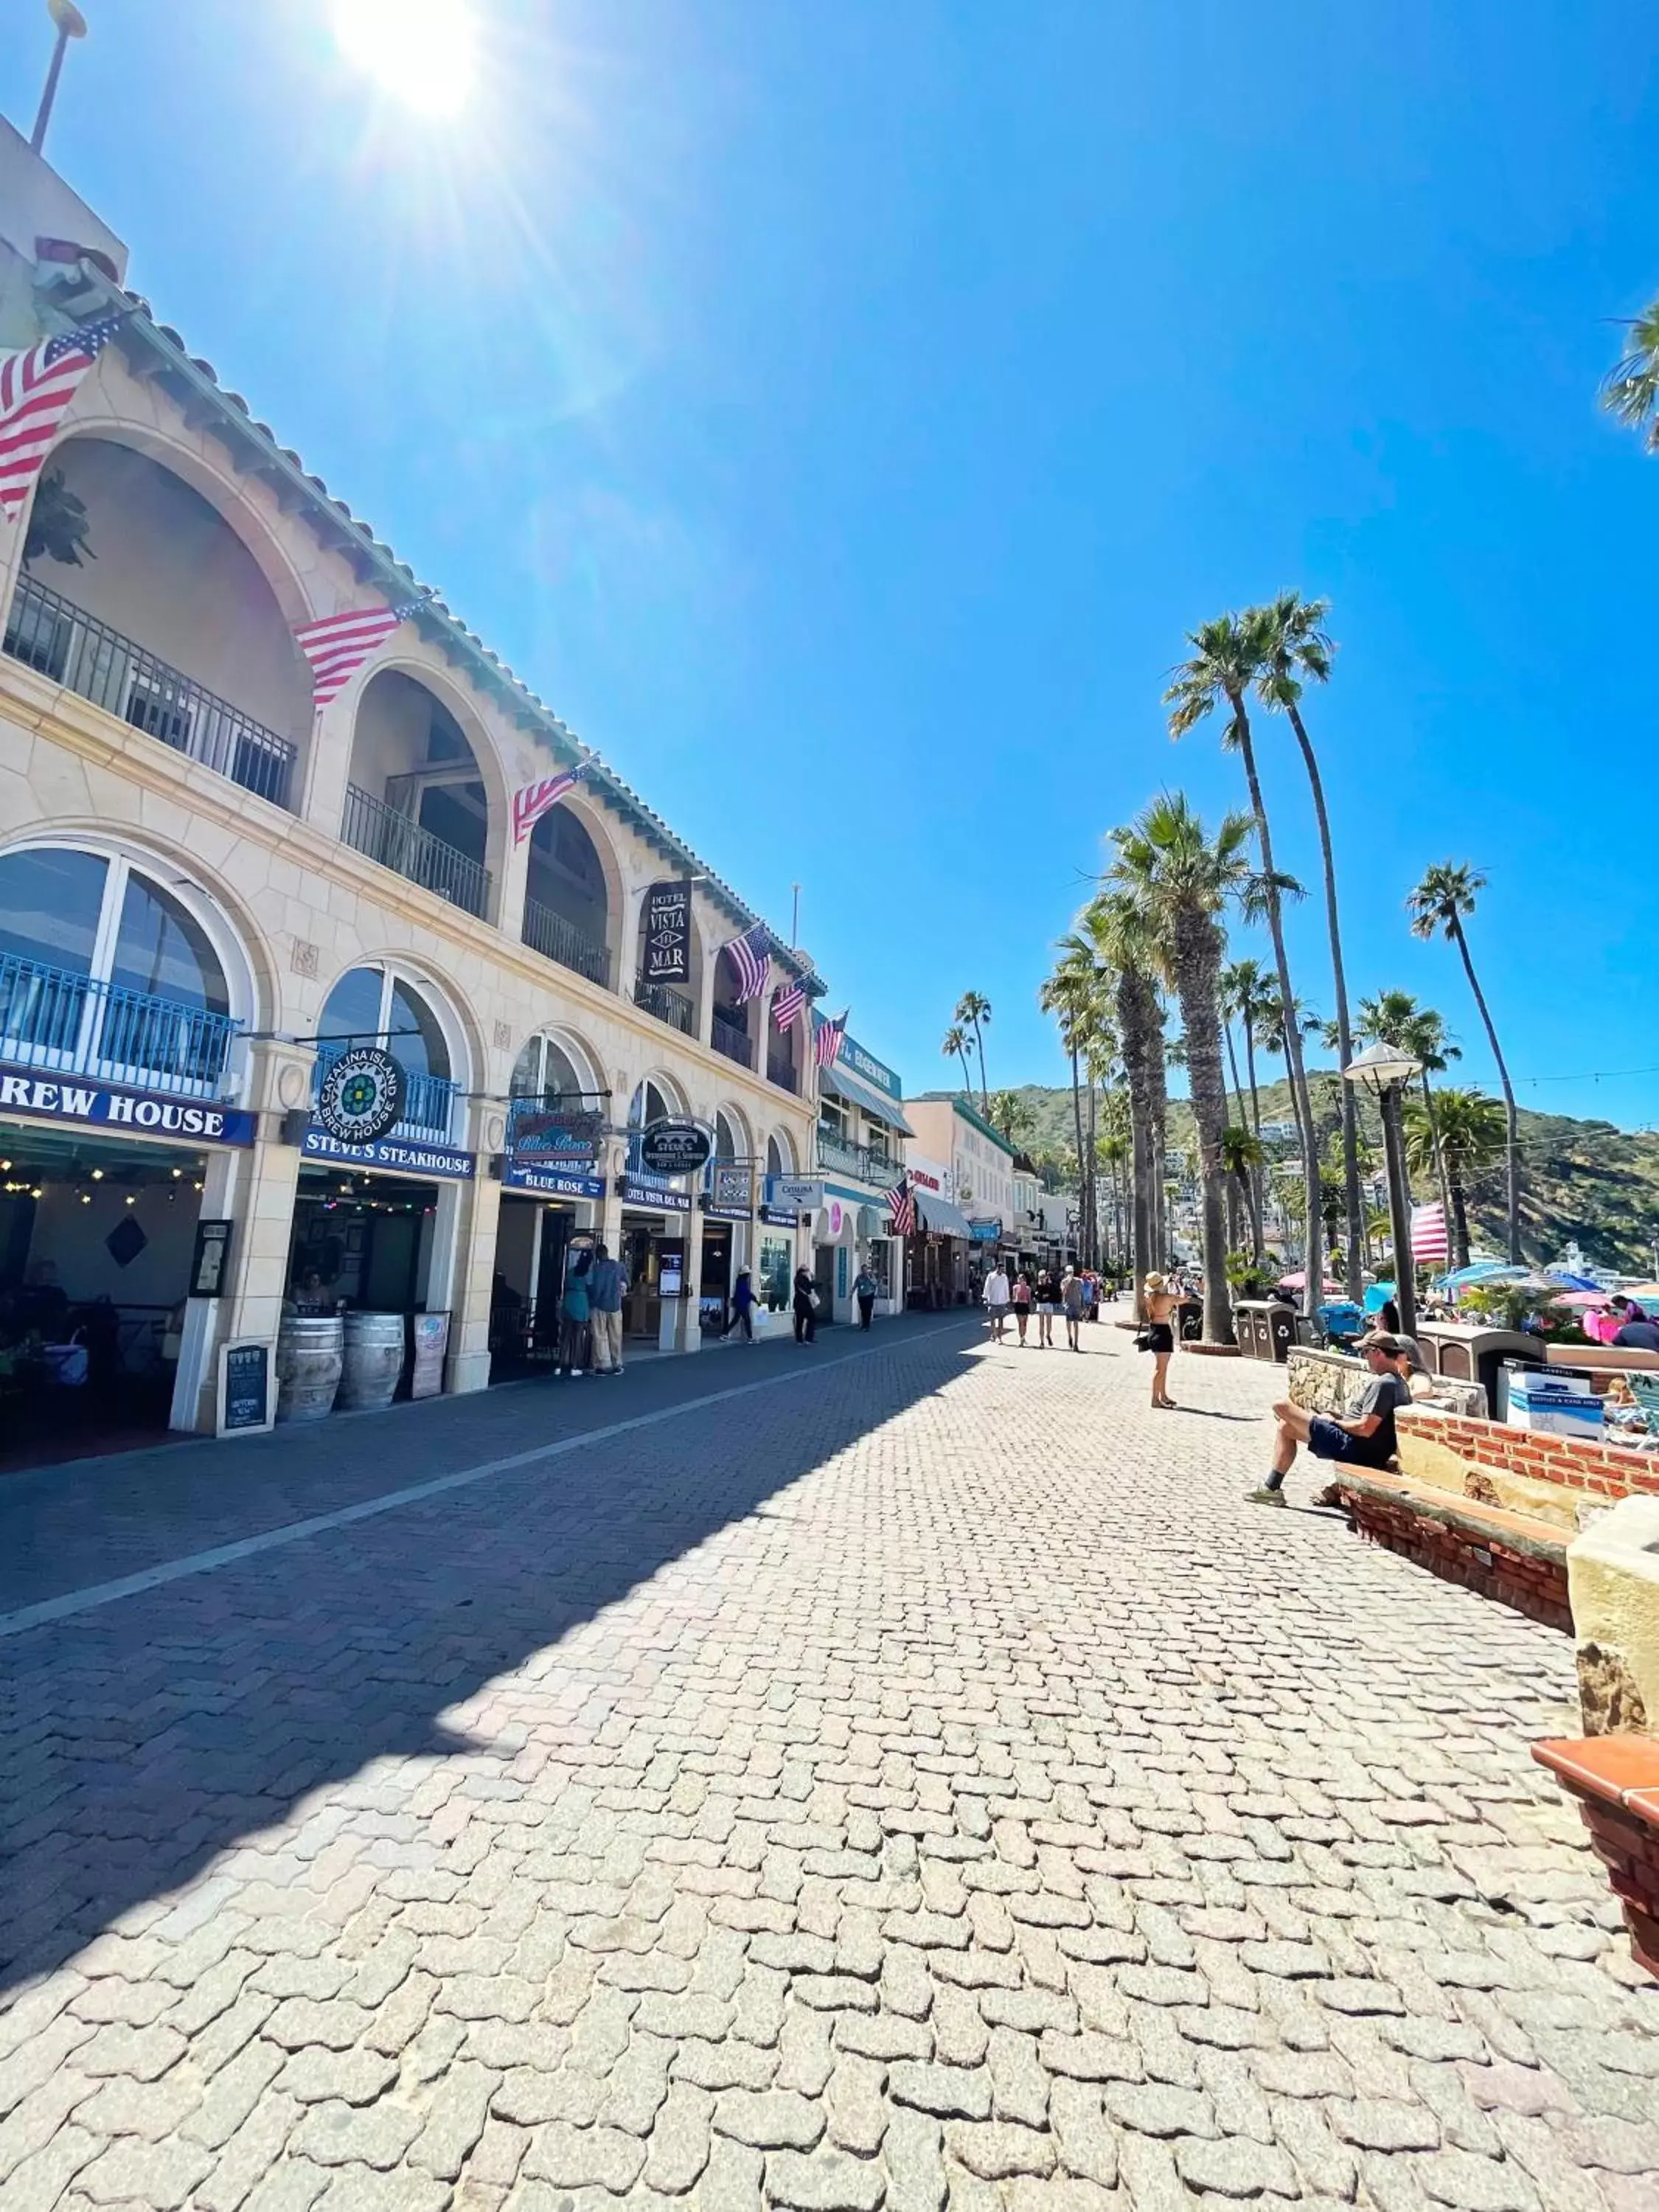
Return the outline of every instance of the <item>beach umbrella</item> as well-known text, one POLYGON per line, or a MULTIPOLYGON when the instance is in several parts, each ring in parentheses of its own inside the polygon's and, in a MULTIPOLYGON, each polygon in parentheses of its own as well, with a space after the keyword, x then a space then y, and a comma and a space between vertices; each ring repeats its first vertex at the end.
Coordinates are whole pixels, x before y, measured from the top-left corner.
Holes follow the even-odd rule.
POLYGON ((1607 1294, 1601 1291, 1586 1289, 1565 1291, 1551 1301, 1552 1304, 1561 1307, 1585 1310, 1606 1307, 1608 1302, 1607 1294))
POLYGON ((1591 1279, 1565 1269, 1550 1268, 1544 1271, 1547 1277, 1565 1288, 1576 1292, 1600 1291, 1601 1286, 1591 1279))
POLYGON ((1523 1271, 1507 1263, 1497 1261, 1480 1261, 1452 1272, 1444 1278, 1445 1287, 1453 1291, 1474 1284, 1491 1280, 1505 1276, 1519 1276, 1523 1271))
POLYGON ((1645 1307, 1659 1307, 1659 1282, 1650 1281, 1639 1284, 1617 1293, 1629 1297, 1645 1307))
MULTIPOLYGON (((1304 1270, 1298 1270, 1283 1276, 1279 1279, 1278 1287, 1283 1290, 1299 1291, 1305 1287, 1306 1278, 1304 1270)), ((1339 1296, 1342 1294, 1344 1285, 1328 1278, 1323 1285, 1327 1296, 1339 1296)))

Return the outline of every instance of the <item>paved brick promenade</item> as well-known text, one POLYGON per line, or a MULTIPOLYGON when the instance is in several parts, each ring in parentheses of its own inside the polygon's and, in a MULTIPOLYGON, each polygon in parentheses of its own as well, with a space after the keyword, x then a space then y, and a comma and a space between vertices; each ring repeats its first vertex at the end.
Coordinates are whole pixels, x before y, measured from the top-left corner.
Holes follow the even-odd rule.
POLYGON ((1087 1356, 999 1350, 950 1319, 676 1364, 623 1380, 343 1420, 307 1437, 182 1449, 0 1491, 0 2207, 199 2206, 205 2212, 555 2212, 617 2206, 1143 2212, 1244 2204, 1511 2212, 1653 2212, 1659 2204, 1659 1996, 1629 1966, 1599 1872, 1526 1745, 1571 1720, 1568 1643, 1363 1547, 1328 1514, 1252 1510, 1239 1495, 1261 1469, 1269 1372, 1178 1359, 1175 1388, 1204 1410, 1153 1415, 1124 1337, 1090 1328, 1087 1356), (168 1565, 211 1546, 233 1554, 202 1572, 168 1565), (374 1498, 456 1477, 387 1510, 374 1498))

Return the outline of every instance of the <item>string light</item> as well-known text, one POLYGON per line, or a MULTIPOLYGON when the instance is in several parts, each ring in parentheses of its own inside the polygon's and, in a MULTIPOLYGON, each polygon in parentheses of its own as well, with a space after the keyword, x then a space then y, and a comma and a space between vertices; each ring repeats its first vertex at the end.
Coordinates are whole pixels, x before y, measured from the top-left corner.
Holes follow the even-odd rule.
POLYGON ((95 1167, 91 1171, 91 1179, 95 1182, 101 1181, 105 1175, 105 1170, 95 1167))

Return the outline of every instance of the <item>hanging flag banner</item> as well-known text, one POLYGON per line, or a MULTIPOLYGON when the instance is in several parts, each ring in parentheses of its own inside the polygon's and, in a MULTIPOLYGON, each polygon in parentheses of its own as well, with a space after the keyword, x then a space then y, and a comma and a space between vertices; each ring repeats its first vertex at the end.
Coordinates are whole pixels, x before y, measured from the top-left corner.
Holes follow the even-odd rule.
POLYGON ((665 880, 651 885, 647 891, 640 975, 646 982, 659 984, 683 984, 690 981, 690 920, 691 894, 690 883, 680 880, 665 880))
POLYGON ((833 1068, 839 1058, 845 1036, 849 1009, 836 1020, 824 1019, 818 1027, 815 1042, 816 1064, 821 1068, 833 1068))
POLYGON ((514 792, 512 805, 513 836, 515 844, 523 842, 538 821, 562 799, 586 773, 586 763, 579 763, 574 768, 523 786, 514 792))
POLYGON ((292 634, 313 672, 313 711, 319 716, 348 684, 362 665, 424 603, 422 596, 392 608, 379 607, 352 609, 295 627, 292 634))
POLYGON ((25 350, 0 354, 0 512, 14 521, 27 505, 52 443, 82 381, 129 311, 124 310, 48 338, 25 350))
POLYGON ((805 987, 798 983, 793 983, 776 994, 773 1003, 774 1022, 779 1031, 786 1030, 799 1019, 808 1003, 808 995, 805 987))
POLYGON ((765 923, 757 923, 723 947, 732 962, 739 983, 735 1002, 741 1004, 761 995, 768 978, 772 939, 765 923))

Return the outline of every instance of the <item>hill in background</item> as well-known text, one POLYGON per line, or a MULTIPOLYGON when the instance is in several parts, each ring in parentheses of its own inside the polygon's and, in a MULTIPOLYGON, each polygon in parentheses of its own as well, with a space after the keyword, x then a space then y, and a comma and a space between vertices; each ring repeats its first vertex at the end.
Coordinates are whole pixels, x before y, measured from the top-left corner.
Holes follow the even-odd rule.
MULTIPOLYGON (((1537 1263, 1554 1261, 1575 1240, 1591 1262, 1627 1273, 1659 1274, 1659 1133, 1622 1132, 1609 1122, 1534 1113, 1523 1108, 1519 1115, 1522 1160, 1522 1236, 1525 1255, 1537 1263)), ((1034 1115, 1029 1150, 1066 1185, 1075 1181, 1075 1136, 1071 1090, 1027 1085, 1017 1091, 1034 1115)), ((1494 1251, 1504 1249, 1504 1177, 1502 1163, 1474 1181, 1468 1194, 1472 1241, 1494 1251)), ((1263 1122, 1291 1121, 1289 1085, 1281 1079, 1261 1088, 1263 1122)), ((1170 1145, 1172 1152, 1187 1151, 1194 1142, 1191 1111, 1184 1100, 1170 1101, 1170 1145)), ((1334 1071, 1310 1071, 1318 1114, 1326 1118, 1321 1102, 1334 1100, 1334 1071)), ((1380 1136, 1371 1118, 1371 1134, 1380 1159, 1380 1136)), ((1419 1200, 1437 1194, 1421 1188, 1419 1200)))

